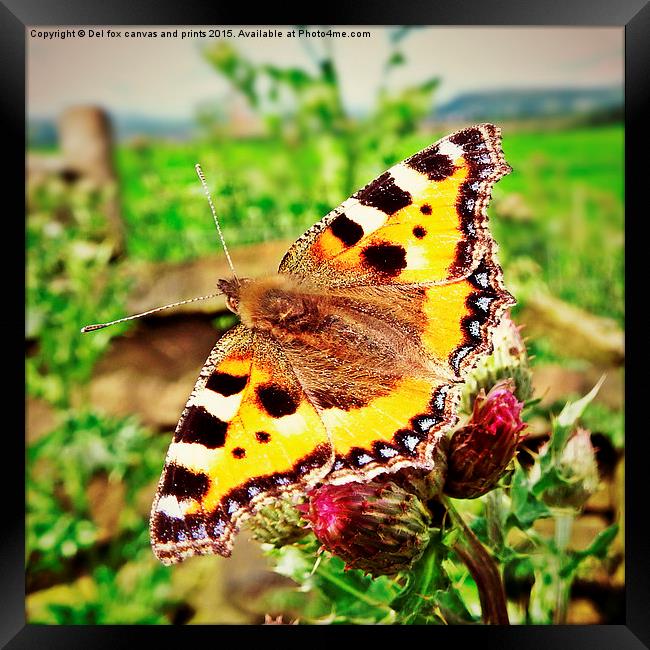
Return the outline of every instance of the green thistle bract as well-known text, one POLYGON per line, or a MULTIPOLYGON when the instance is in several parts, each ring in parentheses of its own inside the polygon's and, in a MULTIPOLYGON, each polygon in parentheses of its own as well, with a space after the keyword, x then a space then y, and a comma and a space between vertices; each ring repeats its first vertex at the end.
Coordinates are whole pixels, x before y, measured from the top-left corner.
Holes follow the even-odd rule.
POLYGON ((298 541, 307 535, 309 531, 306 522, 301 516, 297 506, 300 499, 291 495, 280 497, 270 504, 263 506, 248 520, 247 524, 253 538, 260 542, 270 544, 278 548, 298 541))

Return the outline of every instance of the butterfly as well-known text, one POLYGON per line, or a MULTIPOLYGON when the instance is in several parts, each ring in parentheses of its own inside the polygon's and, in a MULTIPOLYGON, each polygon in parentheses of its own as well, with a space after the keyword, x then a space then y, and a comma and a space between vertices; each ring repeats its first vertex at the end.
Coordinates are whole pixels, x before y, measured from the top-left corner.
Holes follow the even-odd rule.
POLYGON ((433 453, 444 434, 457 422, 457 402, 464 378, 481 357, 492 351, 492 332, 514 299, 504 287, 502 271, 495 257, 496 244, 489 231, 486 211, 494 183, 511 170, 502 153, 500 130, 492 124, 483 124, 457 131, 390 168, 312 226, 289 248, 275 274, 259 279, 221 279, 218 283, 230 310, 238 314, 241 322, 223 335, 209 355, 182 414, 168 452, 151 513, 150 530, 154 554, 166 565, 200 553, 230 555, 233 539, 242 522, 261 506, 288 492, 304 492, 316 484, 367 481, 380 474, 407 468, 432 469, 433 453))

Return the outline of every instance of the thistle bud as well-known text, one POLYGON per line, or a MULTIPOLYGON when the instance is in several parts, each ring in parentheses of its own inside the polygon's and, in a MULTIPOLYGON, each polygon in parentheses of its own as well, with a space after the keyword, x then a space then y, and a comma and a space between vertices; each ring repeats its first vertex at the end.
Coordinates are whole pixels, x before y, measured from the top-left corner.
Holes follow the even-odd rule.
POLYGON ((295 498, 288 496, 278 498, 273 502, 260 508, 248 521, 248 527, 253 538, 260 542, 271 544, 277 548, 296 542, 308 534, 307 522, 301 517, 295 498))
POLYGON ((481 360, 466 379, 461 398, 461 410, 466 413, 470 413, 475 399, 482 389, 486 392, 490 391, 499 381, 509 378, 513 380, 514 388, 514 393, 518 400, 524 402, 532 396, 532 373, 528 364, 528 359, 526 347, 520 333, 520 329, 507 314, 502 319, 493 334, 493 352, 481 360))
MULTIPOLYGON (((579 427, 568 440, 564 448, 556 461, 556 470, 562 482, 545 490, 542 496, 543 501, 550 507, 563 508, 571 508, 579 512, 587 500, 598 488, 599 476, 594 447, 591 442, 590 432, 579 427)), ((549 452, 549 446, 547 442, 540 450, 540 457, 549 452)), ((532 471, 533 479, 538 471, 539 463, 536 463, 532 471)))
POLYGON ((302 508, 317 538, 325 548, 345 561, 347 569, 359 569, 374 576, 381 575, 393 575, 408 568, 421 557, 429 540, 430 514, 418 497, 392 481, 372 481, 368 483, 353 482, 342 485, 325 485, 310 493, 309 505, 302 508))
POLYGON ((447 477, 443 491, 448 495, 457 498, 476 498, 486 493, 496 485, 514 456, 517 446, 522 439, 521 433, 526 424, 520 419, 523 404, 515 398, 513 380, 503 380, 495 385, 486 396, 481 391, 474 401, 473 412, 468 423, 453 433, 449 444, 447 477))

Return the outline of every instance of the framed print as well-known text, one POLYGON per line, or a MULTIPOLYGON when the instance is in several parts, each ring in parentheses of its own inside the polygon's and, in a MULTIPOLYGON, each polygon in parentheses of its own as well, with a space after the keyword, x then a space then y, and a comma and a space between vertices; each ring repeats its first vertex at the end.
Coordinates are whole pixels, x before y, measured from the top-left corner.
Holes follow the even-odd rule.
MULTIPOLYGON (((10 452, 25 474, 25 502, 12 489, 2 556, 6 598, 1 632, 7 647, 109 645, 174 624, 174 636, 211 634, 214 624, 239 633, 278 623, 296 630, 319 626, 433 625, 538 648, 562 642, 598 648, 647 646, 648 567, 641 527, 644 444, 635 416, 639 388, 625 351, 643 319, 632 296, 640 277, 628 244, 644 167, 648 7, 632 0, 618 5, 548 7, 476 3, 422 9, 394 5, 315 18, 258 15, 253 25, 224 7, 68 4, 64 7, 3 3, 9 161, 25 146, 25 444, 10 452)), ((6 188, 16 196, 22 182, 10 179, 6 188)))

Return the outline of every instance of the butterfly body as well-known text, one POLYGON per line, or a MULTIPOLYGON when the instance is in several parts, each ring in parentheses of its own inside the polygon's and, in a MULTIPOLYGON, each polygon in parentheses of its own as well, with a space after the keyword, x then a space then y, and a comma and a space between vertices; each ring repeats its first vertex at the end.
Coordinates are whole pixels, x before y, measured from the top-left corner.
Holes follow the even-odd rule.
POLYGON ((318 482, 368 481, 372 476, 405 468, 432 469, 435 447, 456 420, 456 405, 462 380, 482 355, 491 351, 492 332, 512 298, 504 287, 487 221, 486 208, 492 185, 509 170, 502 157, 498 128, 480 125, 452 134, 387 171, 314 225, 289 249, 276 274, 257 279, 227 279, 218 281, 228 306, 242 322, 223 336, 206 362, 177 427, 152 511, 151 528, 155 554, 166 564, 200 553, 228 554, 239 523, 256 508, 287 491, 303 491, 318 482))

